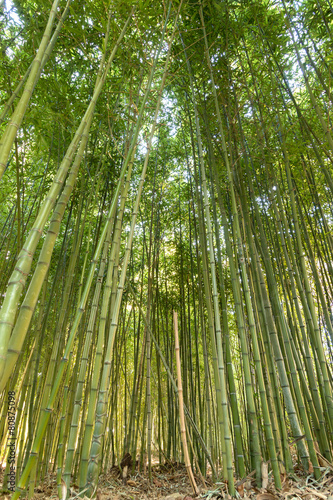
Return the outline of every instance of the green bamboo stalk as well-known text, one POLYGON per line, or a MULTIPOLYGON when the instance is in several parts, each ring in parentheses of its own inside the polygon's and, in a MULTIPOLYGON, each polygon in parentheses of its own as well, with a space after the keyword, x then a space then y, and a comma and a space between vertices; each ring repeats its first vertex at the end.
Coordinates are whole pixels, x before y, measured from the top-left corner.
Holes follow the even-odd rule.
POLYGON ((93 429, 93 421, 95 414, 96 404, 98 393, 98 388, 102 364, 103 353, 102 351, 105 339, 106 320, 113 280, 113 276, 115 256, 118 248, 120 237, 123 214, 131 176, 133 161, 133 156, 128 169, 126 181, 122 194, 120 207, 114 232, 111 253, 107 271, 102 302, 98 335, 96 350, 94 370, 92 376, 87 416, 82 444, 82 451, 79 469, 80 487, 82 490, 86 484, 88 461, 93 429))
POLYGON ((80 145, 76 158, 70 171, 68 177, 66 184, 57 204, 40 254, 36 268, 23 302, 9 341, 5 366, 3 376, 0 383, 0 390, 3 389, 12 371, 22 347, 27 332, 36 306, 41 288, 49 268, 50 263, 55 243, 60 230, 61 222, 71 194, 74 188, 85 147, 88 139, 88 133, 92 118, 92 116, 88 121, 83 140, 80 145))
MULTIPOLYGON (((163 354, 160 346, 148 323, 146 323, 146 316, 143 311, 140 305, 132 286, 128 280, 127 285, 135 303, 138 308, 141 315, 145 322, 146 328, 150 330, 150 334, 155 346, 157 352, 166 370, 171 384, 176 395, 178 394, 178 390, 176 382, 173 376, 168 362, 163 354)), ((184 405, 184 409, 187 416, 189 420, 189 422, 197 436, 208 460, 212 468, 213 473, 217 478, 217 473, 213 462, 208 450, 203 439, 198 430, 194 422, 186 405, 184 405)))
MULTIPOLYGON (((277 335, 276 328, 266 289, 263 285, 261 289, 264 301, 269 334, 279 375, 282 390, 284 395, 285 403, 291 426, 295 439, 301 436, 302 432, 299 424, 295 407, 289 384, 285 365, 277 335)), ((265 236, 257 203, 253 199, 257 221, 259 227, 260 241, 262 248, 262 255, 266 270, 272 304, 274 308, 274 315, 280 317, 281 321, 280 325, 283 330, 286 326, 277 291, 277 287, 274 278, 274 273, 265 236)), ((298 440, 298 446, 305 468, 307 464, 308 453, 302 440, 298 440)), ((253 192, 252 180, 248 174, 247 179, 251 188, 251 192, 253 192)), ((262 275, 259 282, 264 282, 262 275)), ((258 265, 258 272, 261 273, 261 269, 258 265)))
POLYGON ((30 454, 27 464, 18 483, 15 491, 13 494, 13 500, 16 500, 20 495, 36 460, 47 425, 49 421, 65 370, 69 359, 76 333, 83 315, 94 275, 98 259, 101 253, 106 235, 109 220, 114 216, 122 179, 125 173, 126 162, 125 161, 109 210, 107 220, 104 226, 92 260, 92 263, 86 280, 86 284, 82 294, 81 300, 74 319, 73 323, 63 355, 60 366, 58 370, 48 402, 41 415, 36 432, 36 436, 30 454))
MULTIPOLYGON (((58 497, 62 499, 62 488, 61 481, 63 461, 64 451, 64 440, 66 417, 67 403, 68 399, 69 389, 69 381, 71 373, 70 369, 67 369, 67 372, 64 386, 63 399, 63 404, 60 425, 59 437, 57 453, 57 481, 58 497)), ((72 366, 71 365, 71 359, 69 359, 68 367, 72 366)), ((73 356, 71 352, 70 357, 73 356)))
MULTIPOLYGON (((199 316, 199 321, 201 329, 204 362, 205 380, 204 379, 207 409, 207 419, 209 434, 210 453, 212 461, 214 462, 216 457, 216 452, 217 446, 214 446, 212 413, 211 408, 212 404, 211 391, 211 380, 207 348, 207 340, 203 309, 204 300, 202 295, 205 295, 207 310, 209 311, 211 307, 211 301, 208 300, 209 294, 203 294, 202 289, 202 280, 200 263, 201 259, 199 252, 197 229, 195 222, 194 225, 194 236, 198 276, 198 294, 199 316)), ((189 161, 187 155, 186 157, 188 173, 190 180, 190 189, 192 202, 192 206, 189 205, 189 209, 193 214, 193 221, 196 221, 196 210, 194 202, 192 176, 190 172, 189 161)), ((202 257, 202 266, 204 278, 207 275, 205 251, 202 257)), ((192 243, 190 246, 192 281, 193 290, 194 288, 193 266, 192 247, 192 243)), ((212 327, 210 319, 213 315, 208 313, 209 328, 212 327)), ((201 217, 199 217, 199 235, 202 234, 200 227, 201 227, 201 217)), ((201 414, 200 420, 203 427, 204 422, 204 415, 201 414)), ((213 359, 216 358, 215 349, 215 345, 213 345, 213 359)), ((192 127, 190 127, 192 143, 193 142, 192 127)), ((213 469, 213 477, 216 481, 215 471, 213 469)), ((193 296, 194 312, 195 310, 195 299, 193 296)), ((205 290, 208 290, 208 286, 204 283, 205 290)), ((204 435, 203 431, 204 426, 200 432, 204 435)), ((186 150, 186 144, 184 139, 184 145, 186 150)), ((191 223, 190 215, 189 217, 189 223, 191 223)), ((201 242, 202 244, 202 238, 200 235, 201 242)), ((201 248, 204 248, 203 243, 201 248)), ((199 208, 199 215, 200 213, 200 206, 199 208)))
MULTIPOLYGON (((205 216, 207 227, 207 234, 209 245, 209 259, 212 283, 212 290, 214 310, 215 330, 215 341, 212 337, 212 343, 216 341, 218 364, 218 370, 220 381, 221 399, 223 418, 223 426, 225 446, 226 462, 224 465, 227 474, 229 491, 231 495, 235 494, 233 475, 232 459, 231 440, 229 418, 227 408, 227 394, 225 369, 222 350, 221 331, 220 317, 215 262, 213 241, 209 207, 207 184, 204 164, 203 159, 202 147, 199 122, 196 106, 194 106, 199 155, 199 162, 202 181, 202 185, 204 196, 204 204, 205 216)), ((193 82, 192 84, 192 93, 193 91, 193 82)))
MULTIPOLYGON (((59 34, 65 20, 68 14, 70 5, 73 0, 68 0, 65 7, 56 27, 43 55, 38 72, 35 77, 34 86, 35 86, 46 64, 49 59, 53 49, 55 45, 59 34)), ((29 75, 34 63, 31 63, 29 67, 7 102, 6 102, 0 115, 0 125, 4 120, 8 112, 12 106, 15 100, 18 96, 23 86, 29 75)))
MULTIPOLYGON (((276 334, 273 333, 275 328, 274 321, 269 303, 266 288, 263 286, 264 280, 261 275, 261 289, 264 299, 264 308, 268 323, 269 333, 275 353, 281 384, 287 405, 287 409, 293 431, 300 435, 301 433, 299 426, 295 420, 296 416, 296 412, 292 402, 293 397, 290 392, 288 394, 288 382, 282 356, 279 347, 276 334)), ((277 298, 277 287, 273 283, 274 275, 269 256, 269 252, 266 241, 263 229, 256 199, 255 199, 252 181, 251 174, 247 172, 247 177, 250 187, 257 220, 259 227, 261 242, 263 246, 263 256, 266 267, 267 273, 269 273, 268 280, 271 285, 270 290, 274 298, 277 310, 280 306, 280 302, 277 298)), ((297 403, 298 407, 302 409, 302 420, 308 431, 307 436, 309 446, 312 452, 311 458, 313 462, 314 467, 317 467, 316 474, 318 474, 318 463, 313 449, 311 432, 309 430, 308 423, 300 395, 300 389, 298 385, 295 388, 296 396, 298 399, 297 403)), ((304 457, 305 463, 307 454, 301 442, 299 442, 301 457, 304 457)), ((260 274, 262 273, 260 264, 258 270, 260 274)), ((294 377, 294 382, 298 382, 294 377)), ((291 363, 293 360, 288 358, 291 363)))
POLYGON ((312 105, 314 108, 318 117, 320 123, 322 127, 327 141, 332 151, 333 151, 333 139, 330 132, 329 128, 312 90, 307 73, 301 59, 299 49, 295 39, 294 33, 291 27, 290 22, 290 16, 284 0, 282 0, 283 5, 286 13, 286 21, 292 40, 296 53, 299 66, 300 66, 304 79, 305 83, 312 105))
MULTIPOLYGON (((210 335, 212 352, 212 358, 214 378, 215 389, 217 408, 217 415, 219 430, 217 433, 217 451, 221 445, 222 455, 226 460, 226 452, 224 436, 224 415, 222 409, 222 397, 221 382, 219 374, 218 357, 215 338, 216 336, 214 321, 214 315, 209 278, 208 261, 206 241, 202 211, 202 198, 200 201, 197 179, 196 182, 196 192, 198 200, 199 209, 198 211, 199 233, 199 238, 202 255, 202 269, 204 285, 204 291, 208 320, 208 326, 210 335)), ((224 476, 227 477, 227 471, 223 469, 224 476)))
MULTIPOLYGON (((265 430, 267 433, 267 439, 270 449, 270 453, 275 480, 277 488, 281 488, 281 483, 274 444, 274 439, 271 433, 271 427, 269 419, 266 396, 263 381, 256 334, 251 302, 248 289, 247 281, 247 277, 244 260, 237 211, 236 202, 233 184, 233 179, 229 163, 223 129, 220 114, 213 74, 210 60, 207 40, 202 11, 202 7, 200 5, 200 14, 205 43, 205 55, 210 72, 210 76, 218 121, 224 159, 227 170, 228 181, 231 197, 232 208, 234 219, 234 226, 240 268, 241 272, 247 311, 253 346, 255 350, 256 364, 256 372, 260 386, 261 401, 265 415, 265 430)), ((214 260, 214 256, 212 253, 212 263, 214 260)), ((259 472, 259 467, 257 463, 257 472, 259 472)), ((242 348, 246 349, 245 343, 242 348)))
POLYGON ((30 72, 21 98, 0 140, 0 179, 1 179, 6 168, 9 155, 19 128, 20 128, 24 115, 28 105, 37 79, 40 73, 40 69, 47 46, 48 47, 51 36, 52 29, 56 16, 60 0, 54 0, 50 12, 48 20, 39 48, 32 64, 30 72))
MULTIPOLYGON (((149 481, 152 482, 151 455, 152 433, 152 419, 151 396, 151 354, 152 350, 151 347, 150 330, 147 330, 144 335, 146 336, 146 391, 147 413, 147 443, 148 465, 148 473, 149 481)), ((147 317, 147 323, 150 324, 151 311, 151 307, 153 288, 155 261, 151 263, 152 243, 152 232, 153 212, 152 210, 150 232, 150 239, 147 266, 148 264, 148 280, 147 317)))
MULTIPOLYGON (((302 335, 302 344, 304 348, 304 357, 309 383, 310 389, 315 406, 315 413, 312 418, 314 419, 318 419, 318 424, 315 428, 321 436, 319 440, 323 443, 328 442, 324 432, 324 418, 321 401, 320 401, 317 382, 315 377, 312 358, 308 344, 308 341, 298 300, 296 286, 294 276, 296 279, 297 287, 302 299, 303 305, 305 302, 303 288, 296 264, 293 250, 291 245, 289 231, 287 230, 284 232, 281 222, 283 220, 285 228, 287 223, 285 218, 285 214, 282 205, 279 188, 277 186, 276 195, 279 206, 279 212, 276 206, 274 199, 271 200, 275 211, 279 229, 281 242, 285 259, 287 264, 288 274, 290 280, 292 295, 292 299, 296 310, 298 321, 302 335), (286 243, 290 252, 287 253, 286 243)), ((324 447, 327 453, 327 443, 324 447)))
MULTIPOLYGON (((170 42, 162 79, 158 95, 154 118, 147 147, 147 152, 143 167, 134 207, 129 234, 124 257, 123 264, 111 320, 108 343, 106 348, 102 375, 97 406, 94 434, 90 454, 90 461, 88 467, 88 493, 92 494, 95 489, 93 485, 97 483, 99 468, 98 459, 100 455, 102 446, 102 438, 104 434, 105 422, 105 408, 108 390, 107 390, 113 346, 118 323, 119 314, 128 264, 130 256, 131 248, 139 205, 148 163, 149 155, 155 131, 162 94, 167 74, 167 71, 171 48, 171 44, 175 33, 175 24, 170 42)), ((147 87, 150 88, 153 76, 162 46, 166 26, 165 24, 162 34, 161 43, 155 57, 147 87)), ((170 12, 171 4, 169 6, 168 17, 170 12)))
POLYGON ((235 454, 238 471, 240 477, 244 477, 245 475, 244 455, 240 421, 238 409, 238 405, 232 364, 230 338, 227 311, 227 303, 225 293, 224 277, 223 277, 221 253, 220 233, 220 229, 217 216, 215 197, 213 191, 213 170, 216 171, 215 159, 213 154, 209 129, 208 127, 207 116, 205 116, 206 128, 207 130, 208 148, 210 163, 211 197, 212 201, 215 230, 216 245, 218 250, 217 254, 219 275, 220 295, 222 313, 223 327, 223 333, 225 356, 227 369, 231 408, 233 420, 233 428, 235 435, 235 454))
MULTIPOLYGON (((89 354, 91 347, 92 338, 102 284, 106 263, 107 252, 110 244, 110 240, 113 223, 113 219, 110 219, 104 244, 101 261, 92 302, 89 320, 83 350, 76 387, 70 432, 67 445, 67 449, 65 463, 65 468, 63 476, 67 489, 69 489, 74 454, 77 437, 79 429, 78 425, 86 374, 89 354)), ((58 483, 58 490, 62 485, 58 483)))
POLYGON ((34 226, 29 235, 19 255, 17 264, 14 271, 11 276, 1 310, 0 315, 0 377, 3 377, 6 355, 8 348, 8 344, 13 327, 21 293, 25 285, 28 275, 30 271, 34 254, 45 224, 52 208, 55 203, 57 196, 60 192, 73 156, 78 146, 80 140, 89 120, 93 113, 96 104, 96 100, 100 94, 109 69, 114 58, 118 47, 121 41, 124 36, 132 15, 132 10, 114 47, 106 65, 105 69, 97 84, 92 98, 86 112, 61 164, 55 179, 49 191, 48 195, 45 199, 35 221, 34 226))
MULTIPOLYGON (((207 189, 203 161, 201 137, 199 124, 198 111, 195 103, 194 86, 192 72, 189 60, 183 43, 184 50, 190 82, 195 119, 195 128, 197 141, 199 148, 199 173, 202 179, 201 183, 204 188, 204 199, 202 202, 208 228, 209 250, 206 247, 206 239, 204 233, 203 214, 199 211, 199 233, 203 256, 203 272, 206 304, 208 312, 208 318, 212 349, 214 377, 220 433, 220 443, 224 457, 223 464, 223 472, 224 476, 229 482, 230 491, 233 491, 234 486, 232 466, 231 441, 227 409, 226 391, 224 366, 222 352, 221 333, 218 304, 217 288, 215 288, 216 282, 214 255, 208 200, 207 189), (213 296, 213 307, 212 303, 208 271, 208 257, 209 259, 212 278, 213 296)), ((198 184, 196 181, 196 188, 198 203, 200 207, 201 200, 199 197, 198 184)), ((192 149, 194 143, 192 137, 192 149)))
POLYGON ((329 379, 326 361, 321 338, 310 285, 308 277, 308 272, 306 267, 305 256, 298 221, 298 217, 295 199, 295 195, 292 182, 289 160, 289 158, 285 147, 284 136, 282 133, 282 146, 285 159, 285 163, 287 179, 294 224, 296 236, 296 241, 299 257, 302 276, 309 311, 310 315, 306 318, 312 334, 312 338, 317 355, 323 379, 324 393, 330 420, 333 421, 333 403, 332 390, 329 379))

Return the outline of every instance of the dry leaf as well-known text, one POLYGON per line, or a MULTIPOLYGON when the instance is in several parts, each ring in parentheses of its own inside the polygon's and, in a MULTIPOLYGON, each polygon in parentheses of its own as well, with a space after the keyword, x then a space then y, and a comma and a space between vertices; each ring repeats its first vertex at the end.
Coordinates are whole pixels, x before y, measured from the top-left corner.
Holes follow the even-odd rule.
POLYGON ((262 493, 259 493, 256 498, 256 500, 278 500, 278 497, 273 494, 266 492, 262 493))
POLYGON ((333 464, 328 461, 320 452, 319 450, 318 443, 314 441, 314 445, 318 459, 319 465, 322 467, 327 467, 333 470, 333 464))
POLYGON ((137 485, 135 481, 129 479, 127 482, 127 485, 134 487, 138 486, 137 485))
POLYGON ((244 488, 247 490, 249 490, 253 487, 252 486, 251 480, 247 480, 244 484, 244 488))
POLYGON ((321 493, 320 493, 316 490, 310 488, 306 488, 306 492, 310 493, 315 496, 323 500, 327 500, 327 496, 321 493))
POLYGON ((317 453, 318 461, 320 466, 322 467, 326 467, 331 469, 332 471, 333 469, 333 465, 322 455, 318 452, 317 453))
POLYGON ((165 497, 165 500, 182 500, 183 498, 183 496, 179 493, 176 493, 169 495, 165 497))
POLYGON ((242 485, 241 483, 238 487, 237 485, 237 490, 240 496, 243 497, 244 497, 244 482, 242 485))
POLYGON ((290 481, 287 480, 283 485, 282 488, 282 493, 286 493, 286 492, 290 491, 290 481))

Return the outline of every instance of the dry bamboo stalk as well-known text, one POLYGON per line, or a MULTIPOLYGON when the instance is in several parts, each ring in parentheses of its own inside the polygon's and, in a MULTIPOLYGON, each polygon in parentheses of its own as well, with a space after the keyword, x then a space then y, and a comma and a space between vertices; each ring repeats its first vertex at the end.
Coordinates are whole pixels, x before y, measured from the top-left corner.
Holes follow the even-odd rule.
POLYGON ((183 393, 181 377, 181 370, 179 350, 178 325, 177 312, 173 311, 174 326, 175 344, 176 361, 177 375, 178 388, 179 408, 179 417, 180 421, 181 437, 184 455, 185 464, 186 468, 192 487, 193 491, 197 497, 200 493, 195 480, 191 466, 188 451, 186 435, 185 419, 184 414, 183 397, 183 393))

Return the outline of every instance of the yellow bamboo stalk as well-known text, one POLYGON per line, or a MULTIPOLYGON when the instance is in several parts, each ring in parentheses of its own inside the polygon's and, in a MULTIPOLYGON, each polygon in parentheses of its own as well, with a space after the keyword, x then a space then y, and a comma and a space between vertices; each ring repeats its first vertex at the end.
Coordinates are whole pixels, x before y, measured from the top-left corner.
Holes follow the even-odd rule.
POLYGON ((181 370, 179 348, 178 327, 178 323, 177 312, 173 311, 174 328, 175 342, 176 364, 177 374, 178 390, 179 408, 179 414, 181 434, 181 439, 183 448, 185 464, 188 476, 190 480, 193 491, 197 497, 200 493, 200 492, 197 486, 193 473, 190 462, 187 444, 186 432, 184 412, 183 397, 183 393, 181 375, 181 370))

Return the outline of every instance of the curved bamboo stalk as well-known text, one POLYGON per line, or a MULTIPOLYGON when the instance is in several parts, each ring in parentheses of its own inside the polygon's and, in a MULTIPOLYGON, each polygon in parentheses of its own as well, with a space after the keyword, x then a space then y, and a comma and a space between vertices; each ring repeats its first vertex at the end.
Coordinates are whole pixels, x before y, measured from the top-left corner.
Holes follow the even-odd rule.
MULTIPOLYGON (((91 119, 96 105, 96 101, 100 94, 108 72, 116 53, 118 47, 125 33, 131 19, 134 8, 126 22, 109 58, 102 76, 98 75, 95 89, 91 101, 60 166, 57 174, 36 218, 33 229, 30 232, 18 257, 17 265, 10 278, 5 296, 0 313, 0 380, 4 373, 4 369, 10 336, 15 325, 15 319, 20 297, 30 271, 34 254, 43 231, 45 224, 54 205, 57 197, 60 193, 73 157, 87 125, 91 119)), ((77 176, 74 176, 73 182, 77 176)))
MULTIPOLYGON (((48 44, 43 55, 38 73, 35 78, 34 84, 34 88, 38 80, 40 75, 49 59, 52 51, 56 43, 59 34, 65 20, 68 14, 70 5, 73 0, 67 0, 65 8, 58 23, 48 44)), ((31 63, 29 67, 19 83, 15 89, 11 96, 5 104, 3 109, 0 115, 0 125, 4 120, 7 114, 20 92, 32 69, 34 63, 31 63)))
MULTIPOLYGON (((96 350, 94 371, 92 375, 91 386, 88 405, 87 416, 82 443, 82 451, 79 469, 80 487, 82 490, 86 485, 88 462, 93 430, 93 419, 95 415, 97 397, 98 395, 98 387, 102 365, 102 359, 103 355, 102 350, 105 337, 106 321, 107 311, 109 304, 112 284, 115 279, 114 272, 114 263, 119 243, 120 237, 123 213, 128 192, 131 175, 133 161, 133 157, 128 170, 126 182, 122 194, 120 207, 114 232, 110 259, 109 261, 103 296, 98 336, 96 350)), ((69 485, 69 479, 65 478, 66 484, 69 485)))
POLYGON ((9 155, 19 128, 20 128, 25 112, 30 100, 34 87, 39 76, 43 58, 50 41, 52 29, 55 19, 60 0, 54 0, 50 12, 47 24, 38 50, 34 60, 21 98, 0 140, 0 181, 6 168, 9 155))

